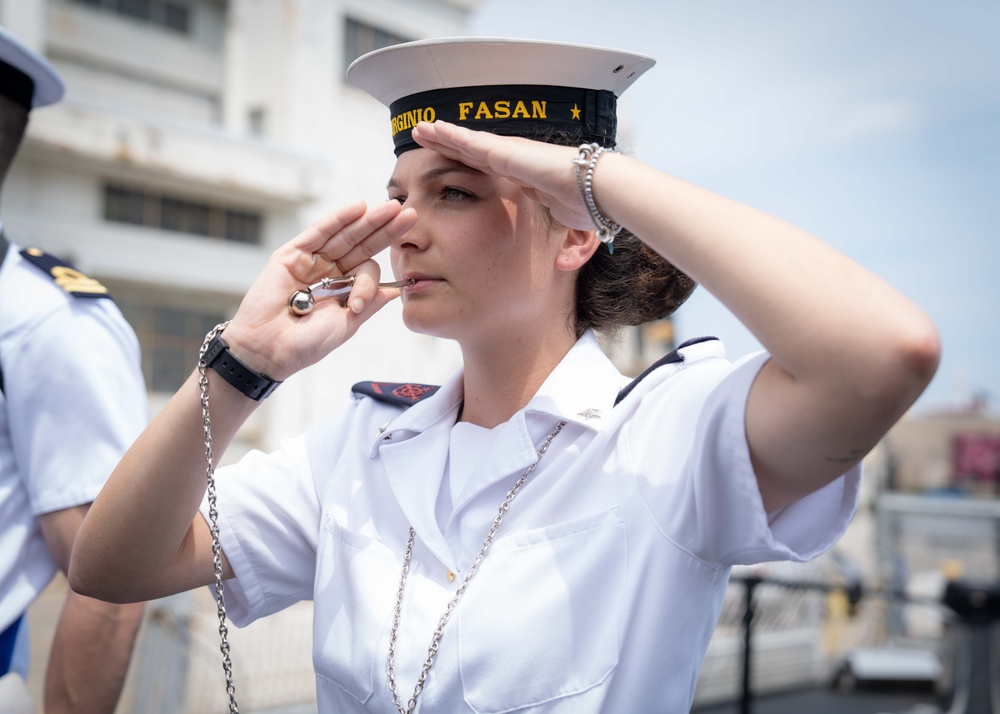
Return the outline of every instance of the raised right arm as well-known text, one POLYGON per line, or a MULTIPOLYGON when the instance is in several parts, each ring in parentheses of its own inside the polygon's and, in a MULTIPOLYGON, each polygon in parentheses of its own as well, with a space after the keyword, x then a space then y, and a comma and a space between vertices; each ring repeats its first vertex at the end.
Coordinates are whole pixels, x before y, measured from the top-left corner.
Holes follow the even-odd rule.
MULTIPOLYGON (((205 441, 198 374, 196 370, 126 453, 91 508, 76 538, 69 570, 69 583, 77 593, 113 602, 144 601, 208 584, 214 581, 210 530, 198 510, 206 489, 205 441)), ((318 361, 355 334, 360 325, 397 295, 396 291, 378 289, 379 267, 371 258, 407 231, 415 223, 415 212, 390 201, 368 210, 362 202, 342 208, 316 223, 274 253, 246 295, 224 335, 232 353, 250 368, 279 381, 318 361), (286 302, 290 293, 327 275, 357 274, 348 309, 326 300, 304 317, 290 316, 286 302)), ((207 374, 214 456, 217 463, 241 426, 258 406, 209 368, 207 374)), ((223 556, 223 577, 233 577, 223 556)))

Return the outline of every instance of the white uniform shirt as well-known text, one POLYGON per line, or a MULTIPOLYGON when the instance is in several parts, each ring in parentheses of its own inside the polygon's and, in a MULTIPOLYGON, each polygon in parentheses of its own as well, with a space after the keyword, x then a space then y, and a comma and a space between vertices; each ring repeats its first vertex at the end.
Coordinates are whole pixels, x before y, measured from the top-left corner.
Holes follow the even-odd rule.
POLYGON ((568 422, 515 499, 486 558, 447 625, 417 709, 427 712, 688 712, 700 665, 719 613, 731 565, 782 559, 807 560, 829 547, 846 527, 857 503, 859 468, 768 519, 757 488, 743 428, 748 389, 768 355, 760 354, 731 366, 716 340, 683 349, 684 363, 659 367, 616 407, 616 394, 626 383, 588 332, 569 352, 527 406, 500 428, 441 531, 436 511, 450 432, 462 397, 460 373, 432 397, 405 410, 362 397, 344 414, 329 417, 272 455, 253 454, 217 474, 222 545, 237 577, 226 589, 228 613, 239 626, 304 599, 314 599, 314 660, 320 712, 395 712, 387 685, 386 666, 393 612, 409 526, 417 530, 396 647, 396 678, 403 703, 410 698, 437 623, 479 549, 509 488, 535 459, 537 447, 560 419, 568 422))
POLYGON ((35 516, 92 502, 123 454, 147 423, 146 395, 136 335, 110 299, 75 297, 56 285, 53 278, 21 257, 18 246, 11 245, 0 269, 0 369, 3 375, 3 390, 0 396, 0 632, 18 617, 50 581, 58 568, 49 553, 35 516))

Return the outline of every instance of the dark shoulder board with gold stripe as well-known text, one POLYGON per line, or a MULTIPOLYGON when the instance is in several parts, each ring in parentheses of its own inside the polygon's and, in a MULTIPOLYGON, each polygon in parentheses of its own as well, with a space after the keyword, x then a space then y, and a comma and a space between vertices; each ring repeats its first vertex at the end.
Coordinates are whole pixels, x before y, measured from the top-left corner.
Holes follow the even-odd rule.
POLYGON ((21 257, 48 275, 55 283, 59 287, 73 296, 85 298, 110 298, 111 296, 106 287, 96 280, 77 270, 67 263, 47 253, 36 248, 27 248, 20 251, 21 257))
POLYGON ((352 391, 358 395, 370 397, 382 402, 404 407, 408 407, 433 395, 441 387, 433 385, 410 383, 364 382, 360 382, 352 386, 352 391))

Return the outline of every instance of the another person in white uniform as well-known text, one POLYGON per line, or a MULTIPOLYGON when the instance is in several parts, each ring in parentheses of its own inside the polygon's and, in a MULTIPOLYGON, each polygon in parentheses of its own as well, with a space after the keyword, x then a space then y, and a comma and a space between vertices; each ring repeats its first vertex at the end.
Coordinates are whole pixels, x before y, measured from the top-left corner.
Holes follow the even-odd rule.
POLYGON ((939 358, 938 334, 928 317, 894 289, 811 236, 774 218, 700 189, 614 151, 617 97, 654 62, 629 52, 548 43, 463 39, 410 42, 361 57, 347 78, 389 106, 397 161, 387 189, 390 202, 346 205, 276 250, 221 336, 210 333, 202 386, 196 372, 125 457, 89 514, 73 555, 71 582, 81 592, 116 601, 144 600, 213 582, 211 499, 206 494, 205 434, 200 398, 205 388, 216 457, 275 383, 330 354, 401 290, 379 286, 379 266, 370 257, 389 247, 395 277, 407 281, 401 291, 403 321, 412 330, 459 342, 465 367, 439 389, 416 384, 358 386, 355 402, 273 453, 251 455, 217 474, 217 504, 229 616, 240 626, 304 599, 315 601, 314 658, 320 712, 687 712, 702 658, 715 627, 731 565, 780 559, 806 560, 831 547, 855 510, 861 459, 927 386, 939 358), (637 383, 619 374, 600 349, 595 334, 670 314, 690 293, 695 280, 727 304, 768 350, 729 363, 718 340, 702 340, 683 347, 637 383), (310 312, 289 311, 287 296, 328 276, 356 275, 348 300, 315 300, 310 312))
MULTIPOLYGON (((86 511, 126 449, 147 424, 146 396, 136 336, 102 285, 41 250, 13 245, 0 226, 0 676, 0 711, 16 712, 20 702, 33 712, 24 687, 30 654, 26 609, 59 570, 67 571, 74 537, 86 511)), ((116 606, 68 592, 57 626, 45 679, 45 712, 113 712, 119 698, 143 606, 116 606)), ((50 64, 0 26, 0 183, 5 177, 23 137, 31 109, 58 102, 64 92, 62 81, 50 64)))

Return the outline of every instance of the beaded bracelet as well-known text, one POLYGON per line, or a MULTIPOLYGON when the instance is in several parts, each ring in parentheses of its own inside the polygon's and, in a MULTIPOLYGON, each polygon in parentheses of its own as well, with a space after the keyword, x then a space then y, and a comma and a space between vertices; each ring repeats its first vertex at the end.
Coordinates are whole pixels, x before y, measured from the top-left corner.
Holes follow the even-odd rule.
POLYGON ((577 182, 581 195, 596 229, 598 239, 608 246, 609 253, 613 253, 613 243, 615 236, 623 229, 621 225, 610 220, 601 213, 596 204, 592 189, 593 176, 598 159, 607 149, 595 143, 583 144, 579 147, 580 156, 572 161, 576 166, 577 182))

